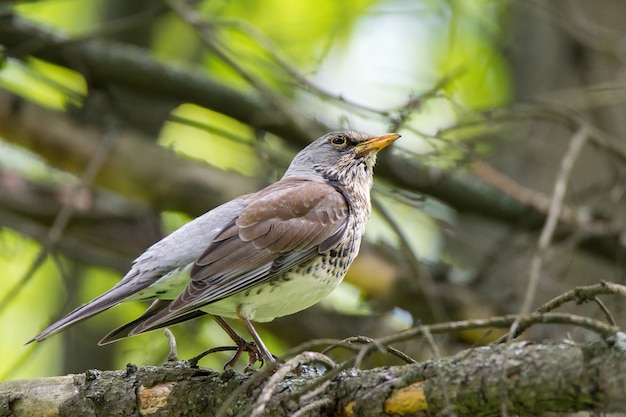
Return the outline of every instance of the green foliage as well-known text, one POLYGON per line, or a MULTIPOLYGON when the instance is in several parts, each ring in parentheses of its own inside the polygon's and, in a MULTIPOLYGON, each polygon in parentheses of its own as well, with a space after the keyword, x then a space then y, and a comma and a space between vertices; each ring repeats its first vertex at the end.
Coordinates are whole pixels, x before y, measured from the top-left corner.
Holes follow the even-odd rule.
POLYGON ((458 74, 454 81, 446 85, 446 91, 455 99, 467 107, 480 109, 504 104, 509 98, 508 70, 498 48, 501 36, 500 3, 482 0, 472 0, 461 2, 450 2, 451 17, 448 24, 446 33, 439 39, 437 59, 440 74, 458 74))
POLYGON ((62 109, 70 102, 75 102, 78 96, 85 93, 85 84, 83 78, 73 71, 35 59, 30 59, 28 68, 14 60, 8 60, 0 72, 0 86, 4 86, 34 101, 51 108, 62 109))
POLYGON ((39 244, 11 230, 3 229, 0 235, 0 274, 3 284, 0 293, 0 334, 4 335, 0 344, 0 354, 4 359, 0 365, 0 381, 7 379, 37 377, 43 374, 54 374, 61 371, 60 361, 50 361, 50 358, 60 355, 62 347, 59 340, 53 341, 46 346, 46 354, 41 354, 36 344, 25 348, 24 344, 45 326, 52 317, 56 316, 59 306, 63 304, 64 294, 63 283, 58 277, 55 265, 49 260, 43 263, 30 278, 28 272, 41 249, 39 244))
POLYGON ((107 0, 96 0, 88 2, 77 0, 70 0, 67 1, 18 2, 15 7, 15 12, 20 15, 41 23, 46 26, 61 28, 65 33, 75 35, 80 34, 90 29, 98 20, 98 16, 102 5, 107 0))
POLYGON ((165 125, 160 135, 159 143, 191 158, 205 161, 210 164, 226 170, 235 170, 248 175, 254 175, 258 168, 258 162, 253 145, 247 134, 248 128, 241 124, 234 122, 229 118, 218 113, 193 105, 186 104, 178 107, 171 115, 188 122, 188 124, 170 122, 165 125), (206 125, 209 120, 211 125, 203 130, 189 122, 206 125))

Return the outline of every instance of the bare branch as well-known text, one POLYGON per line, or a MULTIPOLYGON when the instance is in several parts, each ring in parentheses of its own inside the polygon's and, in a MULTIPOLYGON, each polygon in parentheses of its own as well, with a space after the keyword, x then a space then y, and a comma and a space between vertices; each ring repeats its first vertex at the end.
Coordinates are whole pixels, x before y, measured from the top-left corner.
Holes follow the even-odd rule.
MULTIPOLYGON (((150 140, 138 132, 126 129, 118 129, 110 154, 95 177, 93 183, 119 192, 163 210, 173 210, 198 215, 223 202, 255 189, 252 181, 234 173, 228 173, 201 163, 178 156, 170 150, 157 146, 150 140)), ((67 114, 43 108, 8 92, 0 90, 0 136, 19 145, 28 147, 50 161, 55 166, 79 175, 102 142, 102 134, 99 126, 80 124, 70 119, 67 114)))
MULTIPOLYGON (((536 415, 548 411, 626 412, 626 355, 624 351, 624 335, 620 335, 611 345, 601 342, 588 345, 578 345, 568 342, 550 344, 516 343, 509 345, 497 345, 461 352, 453 357, 419 364, 362 371, 353 369, 341 371, 328 382, 317 386, 314 381, 325 376, 309 367, 297 372, 273 374, 271 384, 255 383, 243 392, 239 391, 235 401, 230 401, 229 415, 238 415, 248 409, 248 404, 263 404, 264 411, 273 415, 290 415, 303 409, 309 410, 309 416, 338 415, 348 416, 409 415, 421 414, 440 415, 451 412, 458 416, 495 415, 500 411, 502 389, 506 394, 507 409, 510 414, 536 415), (293 393, 306 391, 308 386, 314 386, 315 394, 299 396, 298 401, 293 401, 293 393), (445 384, 447 393, 442 392, 441 383, 445 384)), ((133 415, 137 413, 176 413, 184 403, 187 416, 211 415, 240 387, 260 374, 248 376, 228 371, 221 374, 207 369, 190 369, 179 364, 172 367, 129 367, 123 371, 89 371, 85 374, 0 383, 0 406, 18 417, 34 410, 42 410, 51 416, 72 413, 80 415, 133 415)))

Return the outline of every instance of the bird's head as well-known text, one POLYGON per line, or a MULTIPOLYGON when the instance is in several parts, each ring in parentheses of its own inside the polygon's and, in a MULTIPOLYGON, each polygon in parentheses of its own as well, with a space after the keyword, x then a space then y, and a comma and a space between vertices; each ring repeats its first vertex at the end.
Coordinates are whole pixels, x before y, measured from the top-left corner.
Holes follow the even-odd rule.
POLYGON ((294 178, 315 179, 331 181, 336 181, 343 184, 358 182, 367 184, 371 187, 372 178, 377 152, 397 139, 400 135, 393 133, 376 136, 371 136, 353 131, 336 131, 327 134, 316 140, 299 152, 293 160, 283 178, 294 178))

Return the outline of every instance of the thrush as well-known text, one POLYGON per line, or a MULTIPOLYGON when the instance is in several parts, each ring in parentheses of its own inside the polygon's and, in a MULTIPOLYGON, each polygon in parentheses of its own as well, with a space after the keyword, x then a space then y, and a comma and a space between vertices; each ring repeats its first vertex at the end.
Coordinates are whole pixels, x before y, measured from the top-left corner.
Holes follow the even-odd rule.
POLYGON ((155 300, 145 313, 132 322, 112 331, 101 340, 103 344, 209 314, 213 316, 239 347, 236 357, 245 349, 251 354, 251 363, 260 358, 271 363, 275 361, 254 328, 252 322, 265 322, 306 309, 327 296, 341 281, 358 253, 362 237, 371 212, 370 195, 377 152, 397 139, 400 135, 393 133, 373 137, 353 131, 339 131, 326 134, 310 144, 296 155, 282 178, 277 182, 257 192, 236 198, 208 212, 183 226, 150 247, 134 261, 130 270, 113 288, 58 320, 28 342, 40 341, 100 312, 126 301, 155 300), (255 344, 248 344, 230 328, 224 318, 240 319, 251 334, 255 344))

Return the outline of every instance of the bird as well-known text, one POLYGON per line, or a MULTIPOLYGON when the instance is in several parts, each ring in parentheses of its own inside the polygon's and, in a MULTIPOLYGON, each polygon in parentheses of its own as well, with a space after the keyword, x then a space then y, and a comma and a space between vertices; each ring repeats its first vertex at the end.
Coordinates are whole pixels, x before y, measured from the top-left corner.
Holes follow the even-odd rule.
POLYGON ((258 361, 276 363, 251 322, 265 322, 301 311, 321 301, 339 285, 357 254, 371 211, 370 195, 377 152, 401 137, 396 132, 375 136, 347 130, 331 132, 310 143, 295 156, 281 179, 257 192, 238 197, 211 210, 184 225, 151 246, 133 262, 129 271, 113 288, 69 313, 46 328, 28 342, 41 341, 67 328, 123 302, 152 300, 152 304, 139 318, 110 332, 98 343, 101 345, 210 314, 237 345, 237 353, 227 365, 232 365, 244 350, 250 354, 250 364, 258 361), (242 320, 254 342, 248 342, 231 328, 224 318, 242 320))

